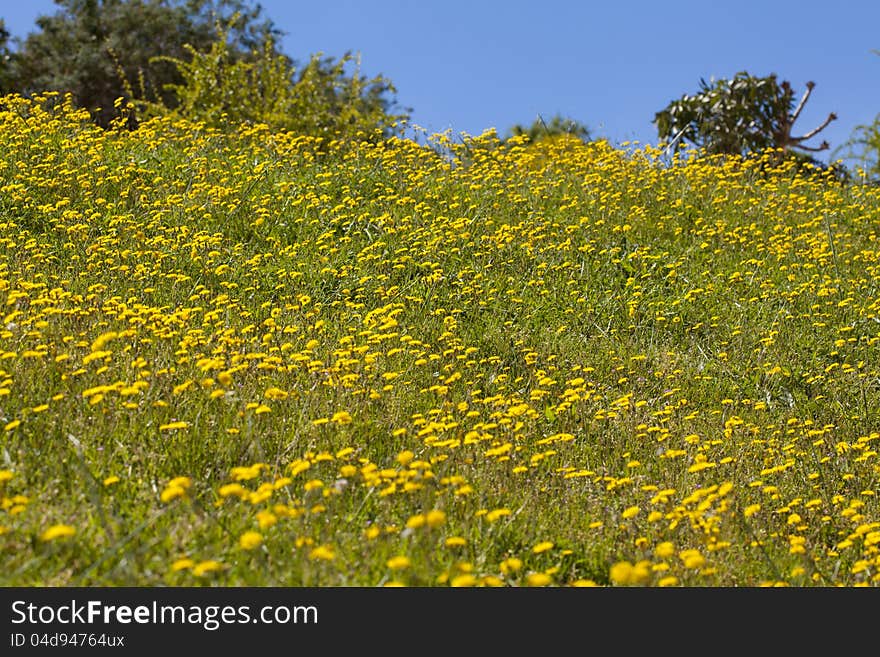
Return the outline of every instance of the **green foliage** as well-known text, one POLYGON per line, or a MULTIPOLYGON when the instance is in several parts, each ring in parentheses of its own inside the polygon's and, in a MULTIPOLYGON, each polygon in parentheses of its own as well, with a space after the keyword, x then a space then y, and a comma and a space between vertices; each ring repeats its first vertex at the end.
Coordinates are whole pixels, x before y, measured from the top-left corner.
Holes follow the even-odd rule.
POLYGON ((141 100, 136 103, 146 114, 162 114, 172 111, 189 119, 201 121, 213 127, 251 123, 263 123, 277 129, 318 136, 353 137, 359 134, 370 135, 377 130, 385 136, 396 131, 397 122, 406 114, 392 114, 389 109, 392 103, 386 95, 396 91, 390 81, 380 75, 369 79, 359 73, 359 59, 349 53, 337 59, 317 54, 299 71, 290 59, 276 51, 272 38, 266 39, 259 50, 253 50, 247 59, 237 58, 230 44, 228 29, 218 26, 216 36, 208 49, 201 51, 187 44, 188 59, 163 56, 154 59, 173 64, 182 82, 167 84, 164 88, 173 98, 173 104, 141 100), (355 70, 350 75, 346 69, 353 63, 355 70))
POLYGON ((839 149, 835 153, 841 153, 843 159, 855 161, 855 166, 861 169, 869 180, 880 182, 880 114, 878 114, 872 123, 856 126, 850 139, 839 149))
POLYGON ((550 137, 554 137, 565 134, 573 136, 585 142, 589 142, 591 138, 589 129, 581 123, 573 119, 557 114, 551 118, 549 124, 539 115, 531 125, 527 127, 520 124, 514 125, 510 131, 513 136, 527 136, 531 143, 550 137))
POLYGON ((829 149, 829 144, 823 141, 819 146, 809 146, 803 143, 815 136, 837 117, 832 112, 822 125, 798 137, 793 136, 792 128, 815 85, 808 81, 806 91, 795 107, 795 94, 788 81, 778 82, 775 73, 765 77, 756 77, 740 71, 731 79, 722 79, 710 84, 701 79, 699 91, 695 94, 682 96, 654 115, 660 140, 672 140, 669 145, 677 151, 684 142, 689 142, 708 154, 741 155, 760 152, 769 149, 779 149, 786 154, 796 154, 800 151, 815 152, 829 149))
POLYGON ((9 51, 8 44, 10 35, 5 26, 5 22, 0 17, 0 94, 5 94, 10 92, 10 82, 12 53, 9 51))
POLYGON ((55 0, 60 9, 52 15, 42 15, 36 20, 37 30, 26 37, 11 60, 4 90, 29 95, 46 91, 71 92, 79 105, 89 109, 97 123, 106 127, 115 114, 114 101, 127 93, 123 80, 133 81, 141 93, 173 105, 174 97, 165 90, 166 85, 181 82, 177 69, 166 61, 154 59, 160 55, 171 58, 185 56, 187 44, 198 49, 207 48, 216 37, 214 26, 217 19, 228 23, 232 15, 236 17, 229 30, 229 53, 236 58, 242 58, 264 40, 264 35, 278 34, 271 21, 263 17, 260 6, 253 7, 245 0, 55 0))

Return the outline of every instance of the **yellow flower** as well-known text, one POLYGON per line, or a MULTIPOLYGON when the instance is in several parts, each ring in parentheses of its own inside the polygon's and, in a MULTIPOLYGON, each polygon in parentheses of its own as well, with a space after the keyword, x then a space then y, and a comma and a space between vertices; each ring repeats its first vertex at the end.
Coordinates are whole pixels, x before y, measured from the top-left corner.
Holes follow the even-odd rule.
POLYGON ((633 582, 633 573, 634 567, 629 561, 622 561, 614 564, 610 570, 610 578, 613 583, 621 585, 627 585, 633 582))
POLYGON ((500 569, 503 574, 508 575, 517 572, 522 568, 523 562, 519 559, 515 557, 510 557, 502 562, 500 565, 500 569))
POLYGON ((167 485, 172 486, 180 487, 185 489, 189 489, 192 485, 192 481, 190 477, 184 476, 180 476, 172 478, 167 485))
POLYGON ((572 582, 570 586, 577 587, 597 587, 597 583, 595 581, 587 579, 579 579, 572 582))
POLYGON ((187 558, 176 559, 172 564, 171 567, 172 572, 177 572, 181 570, 187 569, 191 569, 195 564, 194 560, 187 558))
POLYGON ((160 497, 162 502, 167 502, 186 495, 186 491, 190 488, 192 483, 189 477, 181 476, 183 477, 177 477, 171 480, 163 491, 160 497))
POLYGON ((679 556, 686 568, 693 569, 702 567, 705 563, 705 559, 699 551, 695 549, 688 549, 680 552, 679 556))
POLYGON ((632 583, 642 583, 649 579, 651 575, 651 562, 642 560, 638 562, 634 565, 630 576, 632 583))
POLYGON ((251 466, 236 466, 231 469, 230 474, 233 480, 237 482, 250 480, 256 478, 260 475, 261 471, 268 467, 262 463, 257 463, 251 466))
POLYGON ((408 568, 411 564, 411 560, 406 556, 400 555, 389 558, 386 562, 386 566, 390 569, 393 570, 400 570, 408 568))
POLYGON ((288 393, 280 388, 274 387, 270 387, 264 392, 264 396, 268 399, 275 400, 283 400, 288 397, 288 393))
POLYGON ((458 536, 448 537, 445 541, 445 547, 460 547, 465 546, 467 542, 465 538, 458 536))
POLYGON ((163 491, 160 496, 161 501, 165 503, 184 496, 186 495, 186 491, 184 488, 175 486, 167 486, 163 491))
POLYGON ((426 519, 425 514, 417 514, 412 516, 407 520, 406 525, 407 528, 414 529, 424 526, 426 519))
POLYGON ((654 550, 654 554, 659 558, 664 559, 674 554, 675 550, 673 543, 666 541, 667 542, 662 542, 657 545, 654 550))
POLYGON ((272 526, 276 524, 279 518, 273 513, 265 510, 260 510, 256 515, 258 522, 258 524, 261 529, 265 529, 272 526))
POLYGON ((176 421, 169 423, 160 425, 159 428, 160 431, 170 431, 177 430, 185 428, 190 425, 185 421, 176 421))
POLYGON ((240 547, 245 550, 251 550, 262 544, 263 540, 263 536, 259 533, 255 531, 247 531, 240 536, 239 543, 240 547))
POLYGON ((637 506, 631 506, 625 510, 622 514, 622 519, 627 519, 631 518, 635 516, 640 512, 640 508, 637 506))
POLYGON ((224 568, 223 563, 213 560, 206 560, 199 563, 192 568, 193 575, 200 577, 209 573, 218 571, 224 568))
POLYGON ((532 549, 532 553, 539 554, 548 551, 554 547, 554 543, 549 541, 544 541, 535 545, 532 549))
POLYGON ((537 572, 529 573, 526 577, 526 585, 534 587, 539 587, 546 586, 552 582, 552 578, 548 574, 537 572))
POLYGON ((21 425, 21 420, 13 420, 5 425, 4 429, 6 430, 4 431, 10 431, 16 428, 21 425))
POLYGON ((331 421, 340 424, 348 424, 352 422, 352 418, 351 414, 347 411, 338 411, 331 416, 331 421))
POLYGON ((333 547, 329 545, 321 545, 312 549, 309 554, 309 559, 314 560, 332 561, 336 557, 333 547))
POLYGON ((446 513, 441 510, 431 510, 426 514, 425 519, 426 524, 431 528, 437 528, 446 523, 446 513))
POLYGON ((500 508, 492 510, 486 513, 486 520, 491 523, 503 517, 511 515, 511 510, 506 508, 500 508))
POLYGON ((232 483, 221 486, 218 491, 221 498, 225 498, 231 496, 236 496, 240 498, 244 498, 248 492, 240 483, 232 483))
POLYGON ((674 576, 667 576, 660 579, 657 583, 659 587, 667 587, 676 586, 678 583, 678 578, 674 576))
POLYGON ((113 331, 102 334, 95 339, 91 344, 90 351, 94 352, 103 349, 106 343, 118 337, 118 333, 113 331))
POLYGON ((45 530, 40 536, 40 540, 46 542, 61 539, 65 539, 74 536, 77 530, 72 526, 64 524, 56 524, 45 530))
POLYGON ((108 487, 120 481, 120 477, 113 475, 115 476, 110 476, 104 479, 102 483, 106 487, 108 487))
POLYGON ((473 574, 467 573, 466 573, 455 576, 450 582, 450 587, 474 587, 478 582, 477 578, 473 574))

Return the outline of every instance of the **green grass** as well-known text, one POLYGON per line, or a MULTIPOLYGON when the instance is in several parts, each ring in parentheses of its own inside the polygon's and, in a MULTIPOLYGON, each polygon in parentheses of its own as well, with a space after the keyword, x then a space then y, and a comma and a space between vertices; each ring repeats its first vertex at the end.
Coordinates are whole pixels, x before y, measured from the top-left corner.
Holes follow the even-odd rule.
POLYGON ((566 139, 501 147, 490 133, 450 147, 452 158, 402 139, 358 144, 313 140, 249 127, 228 135, 171 119, 151 122, 132 132, 101 132, 70 107, 49 112, 11 96, 0 113, 0 303, 1 540, 3 585, 441 585, 612 584, 702 586, 876 586, 880 580, 878 466, 880 191, 754 162, 724 164, 695 160, 664 166, 649 148, 630 152, 566 139), (44 532, 55 524, 71 528, 50 541, 44 532))

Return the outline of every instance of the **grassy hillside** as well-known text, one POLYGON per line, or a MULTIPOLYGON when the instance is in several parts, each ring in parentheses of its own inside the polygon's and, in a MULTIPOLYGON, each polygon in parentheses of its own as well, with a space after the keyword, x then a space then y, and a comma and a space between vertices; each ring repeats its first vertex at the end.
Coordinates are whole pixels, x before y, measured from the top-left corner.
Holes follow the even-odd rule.
POLYGON ((880 357, 880 189, 841 183, 765 164, 658 163, 650 149, 630 151, 565 139, 499 148, 491 133, 456 144, 437 134, 435 150, 402 140, 355 146, 246 128, 229 135, 171 119, 147 123, 134 132, 101 131, 68 105, 48 112, 21 98, 6 97, 0 115, 0 442, 0 585, 449 585, 848 586, 880 584, 880 357))

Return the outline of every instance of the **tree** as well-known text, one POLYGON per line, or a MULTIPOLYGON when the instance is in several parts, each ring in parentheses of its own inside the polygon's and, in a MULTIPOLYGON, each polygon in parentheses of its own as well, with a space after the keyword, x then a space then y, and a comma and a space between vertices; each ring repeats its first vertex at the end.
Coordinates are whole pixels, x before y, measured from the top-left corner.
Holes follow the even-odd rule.
POLYGON ((660 140, 671 140, 668 146, 677 151, 684 142, 689 142, 708 154, 744 155, 777 148, 783 155, 792 155, 815 163, 813 157, 804 154, 822 151, 830 147, 825 140, 818 147, 805 144, 838 117, 831 112, 822 124, 800 136, 794 136, 792 130, 815 86, 813 81, 807 82, 805 93, 795 105, 795 95, 788 81, 778 82, 775 73, 765 77, 756 77, 740 71, 731 79, 722 79, 711 84, 701 79, 699 91, 693 95, 685 95, 654 115, 660 140))
POLYGON ((0 17, 0 95, 11 92, 10 83, 12 56, 8 46, 10 34, 5 27, 5 22, 0 17))
POLYGON ((55 14, 38 16, 36 23, 38 30, 27 35, 12 61, 9 85, 13 91, 28 95, 45 91, 71 92, 77 104, 90 110, 97 123, 106 127, 115 114, 114 100, 126 95, 124 80, 136 81, 141 93, 172 104, 175 98, 165 89, 165 85, 181 82, 177 69, 165 61, 155 61, 156 56, 183 57, 187 43, 196 48, 208 48, 216 37, 215 24, 217 20, 228 22, 233 15, 237 17, 230 30, 230 52, 236 58, 244 58, 267 37, 280 34, 271 21, 263 16, 260 5, 252 6, 245 0, 54 0, 59 8, 55 14))
POLYGON ((528 128, 520 124, 514 125, 510 131, 513 136, 527 136, 532 143, 545 138, 558 136, 564 134, 570 135, 578 138, 585 142, 590 140, 590 131, 584 124, 556 113, 548 123, 539 115, 528 128))
POLYGON ((231 47, 228 32, 234 20, 224 28, 218 24, 216 36, 208 49, 201 51, 187 44, 188 58, 161 56, 154 59, 174 66, 182 82, 166 84, 164 88, 173 98, 172 105, 137 97, 135 104, 145 114, 164 114, 170 112, 217 127, 249 123, 263 123, 277 129, 333 138, 383 135, 399 132, 398 122, 406 118, 408 114, 392 114, 391 109, 395 102, 387 96, 396 92, 392 83, 381 75, 370 79, 360 73, 359 58, 348 52, 338 59, 317 54, 312 56, 308 64, 300 69, 286 56, 276 51, 272 38, 265 39, 260 50, 253 50, 248 58, 237 58, 231 47), (345 68, 354 64, 354 71, 350 73, 345 68))

